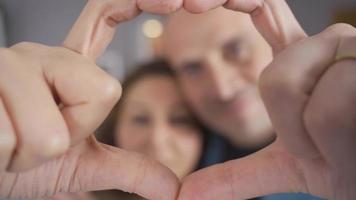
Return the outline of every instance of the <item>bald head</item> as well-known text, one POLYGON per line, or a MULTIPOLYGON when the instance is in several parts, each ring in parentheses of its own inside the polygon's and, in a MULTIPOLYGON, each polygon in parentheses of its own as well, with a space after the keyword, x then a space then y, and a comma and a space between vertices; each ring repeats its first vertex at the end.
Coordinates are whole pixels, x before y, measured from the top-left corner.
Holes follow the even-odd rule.
MULTIPOLYGON (((170 16, 165 25, 165 30, 162 38, 163 40, 163 48, 168 57, 171 58, 171 54, 177 54, 180 49, 185 51, 188 47, 193 49, 212 47, 217 45, 225 40, 231 39, 235 37, 239 37, 243 35, 252 34, 260 40, 264 40, 259 35, 253 25, 249 15, 221 8, 219 8, 200 14, 193 14, 186 11, 182 10, 170 16), (206 44, 203 46, 200 44, 206 44)), ((175 59, 173 63, 176 63, 175 59)))

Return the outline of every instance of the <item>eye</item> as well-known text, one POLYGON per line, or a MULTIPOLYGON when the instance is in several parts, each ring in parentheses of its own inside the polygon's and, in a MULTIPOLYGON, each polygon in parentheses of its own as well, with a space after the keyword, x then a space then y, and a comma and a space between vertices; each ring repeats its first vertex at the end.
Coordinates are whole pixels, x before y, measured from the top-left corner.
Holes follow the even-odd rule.
POLYGON ((132 117, 132 119, 131 120, 133 124, 142 126, 145 125, 149 124, 150 120, 148 116, 140 115, 139 115, 132 117))
POLYGON ((183 65, 181 69, 181 73, 185 74, 189 76, 196 76, 200 75, 203 71, 203 64, 201 62, 197 61, 191 61, 193 62, 188 62, 183 65))
POLYGON ((224 59, 231 62, 238 63, 244 63, 248 61, 250 57, 250 54, 249 49, 246 44, 243 43, 236 39, 228 42, 223 46, 222 51, 224 59))
POLYGON ((180 116, 174 116, 170 119, 170 123, 171 123, 176 126, 194 126, 194 121, 190 116, 182 115, 180 116))

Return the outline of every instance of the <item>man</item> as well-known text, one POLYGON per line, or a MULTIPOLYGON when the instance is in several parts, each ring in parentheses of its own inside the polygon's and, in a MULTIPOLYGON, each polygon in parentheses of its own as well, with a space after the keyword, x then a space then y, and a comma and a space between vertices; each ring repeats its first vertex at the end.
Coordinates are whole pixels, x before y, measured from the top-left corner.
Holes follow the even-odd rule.
MULTIPOLYGON (((272 51, 270 47, 258 32, 247 14, 240 13, 222 8, 218 8, 199 15, 189 13, 183 10, 169 17, 163 38, 164 51, 178 75, 180 82, 188 100, 198 115, 212 129, 226 137, 235 145, 235 149, 230 148, 230 152, 225 152, 231 156, 229 160, 245 156, 254 152, 271 143, 275 136, 273 128, 258 90, 258 83, 261 72, 265 69, 272 59, 272 51)), ((289 195, 274 197, 288 199, 298 197, 289 195)), ((216 146, 211 147, 216 151, 227 146, 216 146)), ((299 199, 309 199, 308 197, 299 195, 299 199)))
POLYGON ((178 200, 188 199, 192 200, 199 199, 245 199, 280 192, 302 192, 309 193, 329 199, 352 199, 355 194, 352 189, 356 184, 356 175, 350 168, 356 164, 356 159, 350 159, 350 155, 356 153, 355 145, 356 131, 354 124, 356 112, 346 109, 352 107, 351 101, 355 99, 355 90, 351 86, 356 80, 347 74, 355 73, 355 63, 356 33, 355 28, 347 25, 341 25, 333 26, 316 36, 307 38, 285 2, 278 0, 253 0, 249 1, 233 0, 219 0, 213 1, 192 0, 185 2, 185 9, 196 13, 205 11, 220 5, 233 10, 249 13, 254 23, 259 31, 269 43, 275 56, 273 61, 261 76, 259 85, 263 99, 278 137, 276 141, 267 148, 251 156, 241 159, 210 167, 193 174, 185 179, 178 200), (338 76, 342 76, 340 85, 334 82, 338 76), (337 139, 330 139, 338 133, 342 135, 337 139), (331 103, 330 98, 334 99, 336 103, 331 103), (332 188, 338 188, 343 191, 338 191, 332 188), (339 152, 336 148, 343 148, 339 152))
POLYGON ((200 117, 213 129, 230 139, 236 146, 254 149, 271 141, 274 136, 273 129, 257 87, 259 75, 272 59, 272 52, 270 48, 254 27, 248 15, 220 8, 200 15, 191 14, 186 11, 181 11, 169 17, 163 38, 164 51, 171 62, 179 77, 183 90, 192 106, 200 117))

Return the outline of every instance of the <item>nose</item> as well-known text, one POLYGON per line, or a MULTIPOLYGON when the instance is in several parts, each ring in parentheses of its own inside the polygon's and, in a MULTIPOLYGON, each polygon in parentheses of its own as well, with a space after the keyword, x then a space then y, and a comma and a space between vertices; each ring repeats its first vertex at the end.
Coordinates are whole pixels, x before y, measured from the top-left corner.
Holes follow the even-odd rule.
POLYGON ((172 156, 172 152, 171 149, 173 145, 171 144, 172 137, 171 139, 172 134, 171 133, 172 131, 169 126, 166 122, 159 122, 154 125, 151 136, 152 154, 159 160, 164 160, 172 156))
POLYGON ((205 64, 208 70, 208 76, 206 82, 208 95, 213 97, 221 101, 228 101, 232 99, 236 94, 239 89, 244 86, 245 82, 243 75, 241 74, 236 66, 232 66, 231 64, 226 62, 220 55, 219 53, 212 53, 207 56, 205 60, 205 64))

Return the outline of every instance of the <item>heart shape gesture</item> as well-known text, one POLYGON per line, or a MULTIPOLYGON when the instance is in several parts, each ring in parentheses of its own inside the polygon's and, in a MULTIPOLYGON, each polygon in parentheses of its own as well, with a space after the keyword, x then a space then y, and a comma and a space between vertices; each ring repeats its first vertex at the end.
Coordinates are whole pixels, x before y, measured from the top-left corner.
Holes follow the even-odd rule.
POLYGON ((48 47, 36 44, 21 44, 0 51, 0 125, 1 129, 0 152, 0 197, 25 197, 29 198, 51 195, 59 191, 70 192, 106 189, 118 189, 137 193, 149 199, 174 199, 178 196, 178 200, 225 199, 245 199, 278 192, 305 192, 331 199, 356 199, 356 156, 356 125, 356 111, 353 107, 356 100, 355 68, 356 32, 354 28, 346 25, 336 25, 313 37, 307 37, 284 0, 174 0, 137 0, 110 0, 106 1, 90 0, 62 47, 48 47), (145 157, 100 144, 90 134, 103 120, 118 98, 119 85, 91 62, 105 49, 111 40, 117 24, 136 16, 142 9, 159 13, 168 13, 182 7, 194 13, 203 12, 222 5, 229 9, 249 13, 257 28, 271 46, 275 55, 274 60, 261 76, 260 90, 277 135, 277 141, 254 155, 201 170, 185 178, 180 189, 178 180, 168 169, 145 157), (26 168, 31 171, 19 173, 26 168))

